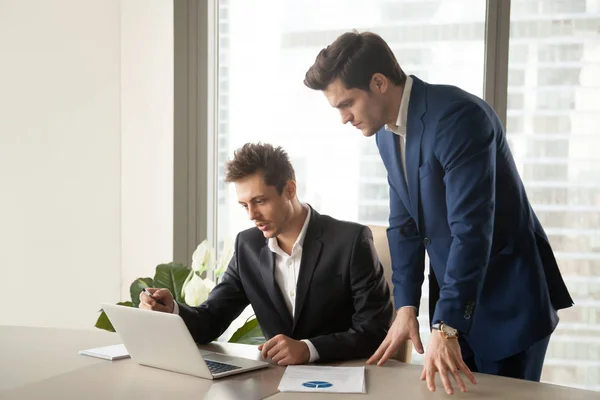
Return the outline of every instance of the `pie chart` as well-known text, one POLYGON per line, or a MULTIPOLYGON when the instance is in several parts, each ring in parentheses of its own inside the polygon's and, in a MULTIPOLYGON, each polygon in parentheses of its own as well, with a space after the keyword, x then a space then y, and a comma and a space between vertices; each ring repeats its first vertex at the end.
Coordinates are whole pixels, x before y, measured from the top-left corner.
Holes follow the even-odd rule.
POLYGON ((322 381, 307 381, 309 382, 304 382, 302 385, 309 388, 319 389, 322 388, 328 388, 333 386, 333 384, 328 382, 322 381))

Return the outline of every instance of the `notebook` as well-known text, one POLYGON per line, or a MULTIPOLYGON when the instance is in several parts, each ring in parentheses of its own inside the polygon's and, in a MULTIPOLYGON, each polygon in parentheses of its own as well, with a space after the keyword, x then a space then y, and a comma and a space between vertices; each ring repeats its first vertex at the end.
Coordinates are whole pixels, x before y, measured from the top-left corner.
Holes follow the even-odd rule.
POLYGON ((117 360, 131 357, 123 344, 117 344, 115 345, 95 348, 84 350, 79 351, 79 354, 109 360, 117 360))

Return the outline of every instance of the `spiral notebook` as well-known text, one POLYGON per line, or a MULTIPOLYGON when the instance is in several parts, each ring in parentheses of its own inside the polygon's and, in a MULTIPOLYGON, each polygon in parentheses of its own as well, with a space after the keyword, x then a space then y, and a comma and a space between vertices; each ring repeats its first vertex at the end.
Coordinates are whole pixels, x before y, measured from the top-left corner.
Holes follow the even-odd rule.
POLYGON ((123 344, 114 345, 84 350, 79 351, 79 354, 113 361, 130 357, 129 353, 123 344))

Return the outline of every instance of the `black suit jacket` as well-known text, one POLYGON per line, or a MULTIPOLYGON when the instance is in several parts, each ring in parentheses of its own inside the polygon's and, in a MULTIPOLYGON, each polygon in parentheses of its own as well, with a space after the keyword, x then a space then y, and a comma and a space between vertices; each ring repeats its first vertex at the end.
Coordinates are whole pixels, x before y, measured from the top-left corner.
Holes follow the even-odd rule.
POLYGON ((275 256, 270 250, 261 231, 254 227, 239 233, 236 239, 235 253, 221 282, 214 288, 206 302, 197 307, 179 304, 181 315, 196 342, 206 343, 220 336, 248 304, 252 305, 264 335, 268 339, 280 333, 297 340, 309 339, 317 350, 321 361, 328 361, 368 357, 375 351, 386 335, 393 315, 389 289, 373 245, 372 233, 367 227, 354 223, 339 221, 312 211, 304 242, 301 263, 297 285, 295 316, 291 316, 286 306, 281 292, 274 278, 275 256))

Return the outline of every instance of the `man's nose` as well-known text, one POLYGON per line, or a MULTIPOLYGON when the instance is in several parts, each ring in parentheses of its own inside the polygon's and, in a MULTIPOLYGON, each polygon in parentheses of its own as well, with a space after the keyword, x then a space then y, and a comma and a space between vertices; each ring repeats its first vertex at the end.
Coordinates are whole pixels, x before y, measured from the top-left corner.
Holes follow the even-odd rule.
POLYGON ((351 113, 349 113, 341 112, 340 115, 341 113, 342 124, 346 125, 345 124, 352 121, 353 119, 353 117, 351 113))
POLYGON ((258 211, 256 207, 252 205, 249 205, 248 208, 248 215, 250 220, 256 220, 259 214, 258 211))

